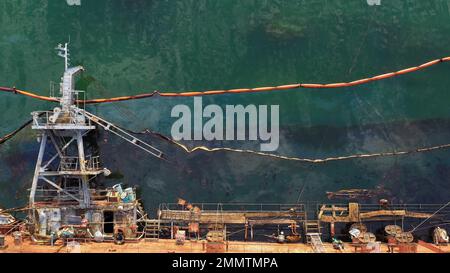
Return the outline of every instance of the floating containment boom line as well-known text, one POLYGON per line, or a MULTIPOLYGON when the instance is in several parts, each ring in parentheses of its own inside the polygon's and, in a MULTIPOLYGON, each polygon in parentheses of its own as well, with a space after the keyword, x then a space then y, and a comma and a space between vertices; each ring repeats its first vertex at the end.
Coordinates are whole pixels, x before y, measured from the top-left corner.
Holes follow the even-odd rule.
MULTIPOLYGON (((303 88, 308 89, 331 89, 349 87, 361 85, 394 77, 414 72, 442 63, 450 61, 450 57, 445 57, 431 61, 418 66, 408 68, 368 78, 348 82, 324 84, 304 83, 299 83, 271 87, 246 88, 223 90, 216 90, 193 92, 182 92, 178 93, 170 92, 152 91, 154 92, 136 95, 108 98, 102 98, 86 100, 79 100, 78 102, 89 104, 109 103, 123 101, 143 99, 155 96, 166 97, 188 97, 214 95, 245 93, 254 93, 274 91, 280 91, 294 89, 299 89, 303 88)), ((56 98, 38 95, 32 92, 22 90, 14 88, 4 87, 0 87, 0 91, 9 92, 22 95, 41 100, 55 102, 60 101, 56 98)))

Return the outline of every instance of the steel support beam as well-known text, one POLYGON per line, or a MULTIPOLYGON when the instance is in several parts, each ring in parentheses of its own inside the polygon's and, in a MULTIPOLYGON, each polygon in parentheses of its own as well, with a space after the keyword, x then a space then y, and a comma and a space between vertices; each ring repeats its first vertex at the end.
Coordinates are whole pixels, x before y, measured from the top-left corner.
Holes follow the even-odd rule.
POLYGON ((30 193, 29 202, 31 207, 34 208, 35 198, 35 193, 37 188, 37 184, 39 179, 39 174, 41 171, 41 166, 43 158, 45 151, 47 140, 47 132, 44 131, 42 134, 40 148, 37 160, 34 174, 30 193))
MULTIPOLYGON (((83 136, 82 134, 79 130, 76 134, 78 149, 79 160, 80 168, 81 172, 86 172, 84 148, 83 141, 83 136)), ((83 200, 84 201, 82 205, 85 207, 89 207, 91 202, 90 197, 89 187, 88 182, 89 184, 88 179, 86 175, 83 175, 81 178, 82 182, 83 200)))
POLYGON ((55 188, 63 192, 74 199, 75 200, 79 202, 80 204, 84 201, 71 194, 59 186, 55 183, 48 179, 44 177, 39 177, 43 180, 55 188))

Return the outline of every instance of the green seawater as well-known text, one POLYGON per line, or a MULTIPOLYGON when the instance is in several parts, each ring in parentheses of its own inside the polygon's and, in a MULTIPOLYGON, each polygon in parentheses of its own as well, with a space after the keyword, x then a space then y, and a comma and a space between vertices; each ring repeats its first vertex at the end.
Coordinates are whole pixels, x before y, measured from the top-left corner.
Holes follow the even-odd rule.
MULTIPOLYGON (((2 0, 0 4, 0 86, 14 86, 48 96, 50 81, 59 82, 63 69, 63 60, 55 55, 54 46, 70 39, 71 65, 83 65, 87 70, 76 86, 87 91, 88 98, 120 96, 160 90, 164 92, 267 86, 300 82, 323 83, 349 81, 421 64, 427 61, 450 55, 450 0, 381 0, 381 6, 369 6, 366 0, 283 0, 81 0, 81 6, 69 6, 65 0, 2 0)), ((162 149, 178 164, 167 164, 149 156, 111 136, 101 134, 98 139, 104 165, 115 173, 112 179, 101 179, 107 186, 119 182, 139 186, 140 195, 149 211, 162 202, 172 202, 181 197, 192 202, 296 202, 301 188, 305 185, 301 199, 307 201, 325 201, 325 192, 348 188, 371 188, 382 185, 391 192, 396 202, 447 202, 450 198, 450 150, 388 158, 360 159, 315 165, 232 153, 197 153, 188 155, 156 138, 147 139, 162 149)), ((419 72, 362 86, 332 90, 293 90, 276 93, 245 94, 204 97, 203 104, 259 104, 280 105, 280 147, 277 154, 302 157, 319 158, 362 153, 413 149, 450 142, 450 63, 445 63, 419 72)), ((0 146, 0 208, 25 205, 38 149, 34 131, 24 130, 12 140, 0 146)), ((155 98, 145 100, 90 106, 89 110, 127 128, 139 131, 147 127, 169 136, 174 119, 169 116, 173 106, 180 104, 192 105, 192 98, 155 98)), ((0 96, 0 136, 10 132, 29 119, 31 111, 51 109, 55 105, 3 92, 0 96)), ((227 146, 259 149, 258 143, 250 142, 211 143, 198 141, 189 145, 227 146)))

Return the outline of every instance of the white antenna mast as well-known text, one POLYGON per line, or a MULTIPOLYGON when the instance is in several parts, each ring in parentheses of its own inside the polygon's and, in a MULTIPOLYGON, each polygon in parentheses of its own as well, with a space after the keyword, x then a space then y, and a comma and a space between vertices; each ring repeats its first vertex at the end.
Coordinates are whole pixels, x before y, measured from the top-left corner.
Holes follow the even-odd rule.
POLYGON ((70 58, 68 57, 70 56, 68 46, 69 43, 65 43, 63 47, 62 44, 60 44, 54 49, 58 50, 58 56, 59 56, 65 59, 65 70, 67 70, 69 65, 70 58))
POLYGON ((68 46, 71 41, 64 43, 64 47, 61 43, 55 48, 58 52, 58 56, 64 58, 65 62, 65 71, 63 76, 61 79, 60 88, 60 92, 62 95, 60 101, 62 108, 62 110, 67 112, 73 106, 75 102, 77 91, 75 91, 75 76, 79 73, 85 69, 81 66, 73 67, 70 68, 70 55, 68 46))

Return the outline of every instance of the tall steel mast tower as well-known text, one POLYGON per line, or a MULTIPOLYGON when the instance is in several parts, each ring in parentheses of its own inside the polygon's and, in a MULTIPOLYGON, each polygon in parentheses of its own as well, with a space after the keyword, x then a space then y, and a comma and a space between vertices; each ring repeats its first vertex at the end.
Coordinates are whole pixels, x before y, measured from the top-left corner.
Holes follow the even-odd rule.
POLYGON ((39 131, 40 147, 29 197, 30 217, 31 222, 34 223, 43 217, 36 217, 36 213, 41 209, 64 207, 69 207, 73 209, 84 209, 89 216, 91 210, 95 208, 96 204, 91 197, 96 190, 89 185, 94 185, 95 179, 99 174, 109 175, 110 171, 100 166, 100 159, 95 150, 92 146, 84 145, 88 133, 96 129, 96 125, 113 134, 120 137, 131 144, 160 159, 164 159, 163 152, 130 134, 116 125, 88 112, 84 108, 84 96, 80 96, 85 92, 75 90, 75 77, 85 70, 82 66, 70 67, 68 42, 64 46, 60 44, 56 48, 59 56, 64 58, 65 64, 65 70, 59 86, 59 96, 55 98, 60 102, 60 106, 55 108, 51 111, 32 112, 33 120, 32 129, 39 131))
POLYGON ((85 149, 84 138, 88 132, 97 128, 81 112, 77 100, 82 91, 75 91, 75 77, 85 69, 80 66, 69 68, 69 53, 67 42, 64 46, 60 45, 56 48, 59 56, 63 57, 65 61, 65 71, 60 84, 60 106, 48 112, 33 112, 33 122, 32 129, 40 130, 40 147, 28 203, 33 210, 36 206, 36 202, 63 202, 76 201, 82 209, 89 207, 91 203, 89 188, 89 179, 103 173, 108 174, 108 170, 99 167, 99 158, 86 153, 85 149), (49 158, 45 158, 46 150, 50 151, 49 142, 53 148, 55 154, 49 158))

